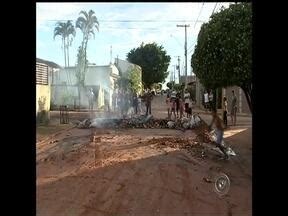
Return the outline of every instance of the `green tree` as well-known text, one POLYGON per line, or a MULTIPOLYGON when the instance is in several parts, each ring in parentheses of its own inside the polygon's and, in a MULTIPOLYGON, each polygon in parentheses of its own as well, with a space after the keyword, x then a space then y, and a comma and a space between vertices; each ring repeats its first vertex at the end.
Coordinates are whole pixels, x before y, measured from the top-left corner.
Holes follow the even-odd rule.
POLYGON ((143 88, 141 78, 141 70, 135 67, 136 68, 131 68, 128 72, 122 75, 117 81, 117 87, 125 91, 130 91, 137 94, 141 93, 143 88))
POLYGON ((252 88, 252 10, 251 3, 238 3, 230 5, 226 10, 222 8, 220 12, 213 14, 209 22, 202 25, 198 37, 194 53, 191 59, 191 64, 194 72, 204 86, 209 89, 214 89, 236 85, 243 89, 251 112, 252 110, 251 98, 252 88))
POLYGON ((75 29, 70 19, 66 23, 64 22, 57 22, 54 31, 54 41, 56 36, 61 36, 62 38, 62 45, 64 53, 64 60, 65 66, 66 68, 68 62, 68 68, 69 66, 69 46, 71 46, 72 45, 73 37, 75 37, 76 33, 75 29), (71 34, 73 36, 70 38, 71 34))
POLYGON ((166 51, 164 50, 162 46, 158 46, 156 43, 152 43, 144 45, 143 42, 140 47, 132 49, 127 55, 127 59, 132 63, 139 65, 142 69, 142 80, 144 84, 145 88, 150 88, 153 83, 163 83, 168 75, 169 73, 167 70, 171 59, 169 55, 166 55, 166 51))
POLYGON ((133 68, 135 69, 131 69, 128 74, 128 78, 131 82, 130 83, 131 86, 130 87, 132 92, 135 93, 139 94, 142 90, 142 85, 141 74, 141 70, 137 70, 137 68, 133 68))

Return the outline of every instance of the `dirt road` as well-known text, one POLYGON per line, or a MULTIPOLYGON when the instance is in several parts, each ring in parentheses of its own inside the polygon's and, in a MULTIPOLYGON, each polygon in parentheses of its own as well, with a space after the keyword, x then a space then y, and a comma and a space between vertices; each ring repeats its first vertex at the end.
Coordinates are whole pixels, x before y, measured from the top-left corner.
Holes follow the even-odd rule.
MULTIPOLYGON (((228 161, 219 160, 218 153, 210 150, 205 149, 194 142, 195 134, 190 130, 185 132, 169 129, 123 129, 119 130, 97 129, 79 129, 75 128, 64 130, 56 135, 43 140, 37 144, 37 215, 41 216, 62 215, 68 216, 137 215, 206 215, 252 215, 252 168, 251 164, 252 154, 251 125, 246 123, 239 126, 229 128, 225 133, 227 143, 232 146, 237 155, 228 161), (228 193, 221 196, 216 192, 214 183, 215 179, 220 173, 224 173, 230 178, 230 187, 228 193), (186 144, 192 146, 190 150, 180 148, 186 144)), ((161 111, 162 101, 159 97, 154 99, 155 115, 161 111)))

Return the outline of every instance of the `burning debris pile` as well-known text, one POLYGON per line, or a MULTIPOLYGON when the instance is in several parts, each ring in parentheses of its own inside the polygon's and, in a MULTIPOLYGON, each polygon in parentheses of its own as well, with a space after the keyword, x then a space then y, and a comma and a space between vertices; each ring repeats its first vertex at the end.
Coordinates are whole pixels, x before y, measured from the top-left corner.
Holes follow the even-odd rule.
POLYGON ((96 119, 89 120, 91 119, 86 119, 81 122, 75 122, 75 123, 77 126, 77 128, 85 129, 92 128, 113 128, 120 124, 121 123, 121 119, 113 118, 107 119, 109 118, 96 118, 96 119))
POLYGON ((150 115, 146 116, 147 115, 140 115, 142 116, 137 116, 125 119, 117 118, 96 118, 91 120, 87 119, 81 122, 76 123, 78 128, 82 128, 85 129, 94 127, 95 128, 161 128, 180 129, 182 130, 195 128, 201 125, 202 120, 201 119, 198 115, 193 115, 193 116, 189 118, 183 117, 182 119, 178 119, 175 121, 170 120, 166 119, 157 119, 152 117, 154 116, 150 115))
POLYGON ((140 116, 134 117, 127 119, 123 119, 120 125, 118 126, 121 128, 159 128, 160 126, 163 128, 165 128, 165 120, 161 120, 161 121, 154 119, 152 115, 144 116, 146 115, 142 115, 140 116))

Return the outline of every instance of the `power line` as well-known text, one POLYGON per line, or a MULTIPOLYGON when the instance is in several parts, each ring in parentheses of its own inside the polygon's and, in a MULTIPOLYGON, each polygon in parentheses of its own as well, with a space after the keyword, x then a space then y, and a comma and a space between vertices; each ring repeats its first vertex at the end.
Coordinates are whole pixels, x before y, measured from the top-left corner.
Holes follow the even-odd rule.
POLYGON ((176 42, 181 46, 183 46, 176 37, 171 34, 170 33, 170 37, 172 37, 176 40, 174 41, 178 41, 176 42))
POLYGON ((212 16, 213 15, 216 7, 218 3, 217 1, 212 12, 212 16))
POLYGON ((195 29, 196 23, 197 23, 203 8, 204 4, 204 1, 203 3, 199 13, 196 21, 194 27, 195 29))
MULTIPOLYGON (((216 2, 211 15, 213 15, 215 10, 218 3, 219 2, 216 2)), ((196 41, 195 43, 191 45, 191 46, 187 49, 191 51, 189 53, 189 54, 194 50, 190 50, 190 49, 194 47, 192 46, 195 45, 196 41)), ((204 3, 203 3, 199 14, 197 19, 198 19, 201 13, 202 9, 204 5, 204 3)), ((194 29, 196 24, 195 22, 194 29)))
MULTIPOLYGON (((98 20, 98 22, 195 22, 195 20, 162 20, 156 19, 158 20, 154 19, 156 20, 98 20)), ((51 21, 55 22, 60 21, 70 21, 68 20, 73 21, 70 19, 56 19, 52 20, 44 20, 47 21, 51 21)), ((206 21, 200 20, 197 21, 200 22, 204 22, 206 21)))
POLYGON ((160 31, 160 29, 158 28, 144 28, 130 27, 122 27, 124 28, 120 27, 106 27, 102 28, 102 30, 105 29, 103 30, 108 29, 124 29, 122 30, 131 29, 140 29, 151 30, 155 30, 160 31))

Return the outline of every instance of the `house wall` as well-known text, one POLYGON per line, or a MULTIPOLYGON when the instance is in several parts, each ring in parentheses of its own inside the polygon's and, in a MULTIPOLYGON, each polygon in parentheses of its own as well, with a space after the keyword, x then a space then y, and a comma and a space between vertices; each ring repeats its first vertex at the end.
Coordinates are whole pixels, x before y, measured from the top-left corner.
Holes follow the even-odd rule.
POLYGON ((49 111, 50 109, 50 86, 48 85, 36 85, 36 113, 43 111, 41 110, 49 111), (39 98, 40 100, 40 101, 44 102, 45 99, 44 109, 43 110, 41 106, 39 106, 39 98))
MULTIPOLYGON (((113 65, 109 65, 105 66, 89 66, 86 73, 85 78, 85 88, 81 92, 81 106, 88 107, 88 100, 87 93, 91 87, 93 89, 101 87, 102 90, 107 92, 106 97, 106 104, 112 106, 112 96, 115 82, 119 74, 118 69, 113 65)), ((53 104, 57 105, 61 105, 65 103, 70 106, 74 106, 74 105, 78 106, 79 102, 78 95, 78 89, 76 77, 75 75, 76 69, 75 67, 68 67, 70 68, 65 68, 58 71, 54 73, 54 85, 52 85, 52 100, 53 104), (64 100, 69 96, 69 100, 64 100)))
POLYGON ((241 88, 236 86, 232 86, 232 87, 223 88, 222 91, 223 98, 225 96, 226 96, 228 101, 228 112, 230 112, 231 108, 231 101, 232 95, 232 91, 233 89, 237 98, 237 105, 238 109, 237 112, 242 113, 246 113, 251 114, 247 101, 245 94, 241 88))
POLYGON ((134 64, 131 63, 127 61, 122 60, 117 58, 116 60, 115 58, 115 64, 119 71, 120 71, 121 75, 122 76, 129 72, 132 68, 133 69, 134 64))
MULTIPOLYGON (((36 117, 42 111, 49 111, 50 109, 50 91, 51 93, 49 82, 49 71, 53 69, 52 68, 45 64, 36 61, 36 69, 35 73, 36 77, 36 117)), ((49 114, 47 117, 49 118, 49 114)))
MULTIPOLYGON (((233 89, 237 98, 237 105, 238 109, 237 111, 238 113, 242 113, 251 114, 247 101, 246 97, 243 91, 240 87, 236 86, 229 86, 231 87, 223 88, 222 89, 222 99, 225 95, 227 97, 228 103, 228 111, 230 114, 231 105, 232 91, 233 89)), ((196 105, 202 107, 204 107, 202 105, 203 95, 205 90, 203 86, 200 82, 198 78, 196 78, 196 105)))
POLYGON ((119 59, 115 59, 115 65, 118 69, 120 73, 125 76, 128 72, 134 69, 138 71, 140 71, 141 81, 142 79, 142 71, 141 67, 135 64, 131 63, 130 62, 119 59))
MULTIPOLYGON (((194 75, 190 76, 192 75, 188 76, 187 77, 187 83, 189 83, 195 81, 196 77, 194 75)), ((180 76, 180 84, 185 83, 185 76, 180 76)))

